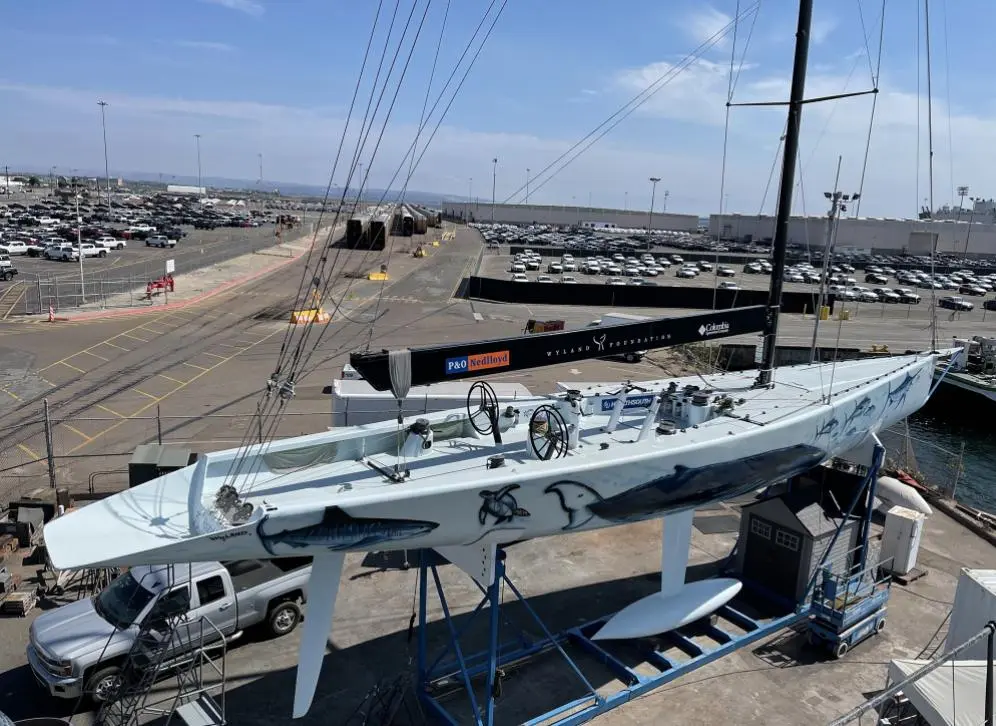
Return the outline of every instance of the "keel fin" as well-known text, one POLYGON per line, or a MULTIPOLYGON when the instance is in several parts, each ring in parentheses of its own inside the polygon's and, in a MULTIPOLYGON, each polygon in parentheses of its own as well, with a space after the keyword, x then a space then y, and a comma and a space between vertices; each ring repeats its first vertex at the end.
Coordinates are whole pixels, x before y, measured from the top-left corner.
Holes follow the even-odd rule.
POLYGON ((497 545, 493 543, 482 542, 474 545, 436 547, 436 551, 454 565, 466 573, 485 589, 494 581, 495 573, 495 561, 497 545))
POLYGON ((302 629, 292 718, 298 719, 306 715, 311 707, 321 670, 331 627, 344 558, 344 553, 324 553, 314 557, 308 592, 308 608, 302 629))

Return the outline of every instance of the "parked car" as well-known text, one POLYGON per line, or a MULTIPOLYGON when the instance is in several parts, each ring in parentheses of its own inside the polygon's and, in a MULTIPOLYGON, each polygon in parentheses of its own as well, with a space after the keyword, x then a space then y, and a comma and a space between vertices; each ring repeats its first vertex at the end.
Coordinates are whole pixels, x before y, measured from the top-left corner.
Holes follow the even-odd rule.
POLYGON ((739 290, 741 289, 735 282, 726 280, 718 282, 718 289, 733 290, 739 290))
POLYGON ((729 267, 725 266, 721 266, 716 270, 716 274, 720 277, 734 277, 736 274, 735 270, 729 267))
POLYGON ((976 284, 964 284, 960 286, 958 290, 960 295, 985 296, 986 294, 986 289, 976 284))
MULTIPOLYGON (((93 598, 84 598, 40 614, 29 627, 29 643, 26 649, 28 663, 37 680, 55 698, 76 700, 85 695, 99 704, 111 697, 118 683, 123 659, 136 643, 140 623, 147 618, 160 619, 169 613, 186 613, 186 621, 193 625, 202 617, 212 625, 203 629, 207 642, 220 637, 229 638, 252 626, 261 626, 274 638, 291 633, 302 620, 301 603, 306 600, 311 558, 299 557, 268 560, 240 560, 226 563, 206 562, 176 568, 167 575, 163 566, 133 566, 93 598)), ((167 655, 167 665, 181 665, 197 642, 196 638, 180 639, 167 655)))
POLYGON ((937 303, 939 307, 956 311, 970 311, 974 309, 974 304, 959 296, 945 296, 938 299, 937 303))
POLYGON ((529 282, 528 278, 525 274, 520 272, 517 272, 512 275, 511 280, 513 282, 529 282))
MULTIPOLYGON (((169 247, 171 248, 176 246, 178 240, 169 238, 164 235, 153 235, 145 239, 146 246, 153 246, 163 248, 169 247)), ((538 270, 538 265, 534 268, 538 270)))
POLYGON ((82 243, 77 250, 86 258, 95 257, 103 258, 107 256, 107 250, 104 248, 93 243, 82 243))
POLYGON ((870 272, 865 275, 865 282, 868 283, 880 284, 884 284, 888 283, 888 277, 880 273, 870 272))
POLYGON ((69 261, 79 260, 79 255, 74 245, 63 243, 56 245, 50 245, 46 247, 43 253, 43 257, 50 260, 69 261))
POLYGON ((2 243, 0 243, 0 253, 11 255, 25 255, 28 250, 28 246, 24 241, 11 239, 13 240, 6 240, 2 243))
POLYGON ((683 267, 676 270, 675 276, 679 278, 693 278, 697 277, 699 273, 697 269, 689 267, 683 267))
POLYGON ((13 264, 8 255, 4 254, 0 254, 0 280, 7 281, 11 279, 18 274, 18 270, 13 264))
POLYGON ((97 238, 92 242, 96 245, 108 250, 123 250, 127 244, 125 240, 116 238, 112 236, 106 235, 97 238))
POLYGON ((921 300, 921 296, 913 291, 911 288, 903 287, 893 289, 895 293, 900 296, 900 301, 905 304, 919 304, 921 300))
POLYGON ((991 299, 983 301, 983 308, 986 310, 992 311, 996 310, 996 299, 991 299))

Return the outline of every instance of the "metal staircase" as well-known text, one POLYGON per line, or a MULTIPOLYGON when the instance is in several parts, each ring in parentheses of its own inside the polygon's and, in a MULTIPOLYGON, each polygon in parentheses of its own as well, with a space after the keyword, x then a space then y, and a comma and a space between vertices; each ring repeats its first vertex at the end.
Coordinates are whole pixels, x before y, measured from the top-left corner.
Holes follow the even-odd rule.
POLYGON ((165 717, 167 725, 176 715, 189 726, 225 726, 225 658, 227 650, 226 640, 220 631, 204 617, 189 621, 187 603, 178 599, 170 603, 167 597, 160 600, 141 624, 138 635, 121 668, 119 682, 115 693, 102 704, 95 721, 101 726, 136 726, 143 715, 165 717), (218 691, 217 699, 211 694, 218 691))

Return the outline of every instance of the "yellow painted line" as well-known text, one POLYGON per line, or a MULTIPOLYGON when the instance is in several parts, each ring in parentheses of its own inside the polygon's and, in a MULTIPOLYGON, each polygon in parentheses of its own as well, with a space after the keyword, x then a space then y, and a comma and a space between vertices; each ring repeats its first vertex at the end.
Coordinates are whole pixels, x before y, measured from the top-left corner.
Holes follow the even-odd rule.
POLYGON ((3 314, 2 319, 6 320, 10 315, 19 302, 23 299, 27 291, 26 283, 24 287, 13 303, 11 303, 7 311, 3 314))
POLYGON ((127 352, 131 352, 131 349, 129 349, 111 342, 107 340, 97 345, 107 345, 120 350, 127 352))
POLYGON ((108 407, 98 403, 94 406, 112 415, 122 419, 126 418, 124 415, 108 407))
MULTIPOLYGON (((67 455, 72 454, 85 446, 89 445, 93 441, 116 429, 130 419, 140 415, 154 406, 167 397, 185 388, 210 372, 236 357, 240 353, 234 353, 233 355, 219 362, 210 368, 203 371, 195 375, 184 384, 179 386, 169 393, 158 399, 152 401, 116 423, 95 434, 89 442, 84 442, 66 452, 67 455)), ((269 338, 284 332, 283 330, 277 330, 258 342, 261 343, 269 338)))
POLYGON ((63 426, 87 441, 88 441, 92 438, 73 426, 69 424, 63 423, 63 426))
POLYGON ((5 388, 2 391, 14 399, 18 401, 22 400, 21 399, 20 397, 11 391, 5 388))
POLYGON ((120 334, 125 337, 126 337, 146 343, 150 340, 137 336, 133 335, 128 332, 120 334))
POLYGON ((137 388, 130 389, 140 394, 148 397, 158 402, 159 397, 155 396, 137 388))
POLYGON ((18 443, 16 446, 23 452, 33 459, 33 460, 37 460, 42 458, 36 453, 31 449, 22 443, 18 443))
POLYGON ((85 350, 81 353, 95 357, 102 361, 109 362, 110 359, 97 354, 89 350, 85 350))
MULTIPOLYGON (((63 360, 62 361, 58 361, 58 363, 84 374, 88 372, 87 371, 71 364, 63 360)), ((78 355, 77 353, 73 355, 78 355)))
POLYGON ((40 377, 39 376, 39 380, 54 388, 57 385, 44 378, 40 377))
MULTIPOLYGON (((209 371, 210 369, 211 368, 206 368, 198 365, 186 362, 185 362, 181 365, 183 365, 197 369, 203 371, 209 371)), ((227 359, 222 359, 225 360, 227 359)))
POLYGON ((169 376, 164 374, 157 374, 158 376, 177 384, 183 385, 185 382, 169 376))
POLYGON ((209 356, 216 358, 223 359, 226 357, 221 355, 209 352, 205 352, 204 355, 209 356))

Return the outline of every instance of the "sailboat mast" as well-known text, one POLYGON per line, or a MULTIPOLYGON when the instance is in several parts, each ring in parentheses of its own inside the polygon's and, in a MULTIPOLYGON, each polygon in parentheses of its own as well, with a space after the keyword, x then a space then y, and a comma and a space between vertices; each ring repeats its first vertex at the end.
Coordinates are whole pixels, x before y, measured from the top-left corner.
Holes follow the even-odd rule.
POLYGON ((813 0, 800 0, 797 31, 784 151, 773 244, 773 261, 767 315, 765 325, 761 366, 756 386, 770 386, 774 367, 776 338, 782 293, 789 224, 799 141, 812 20, 813 0))

